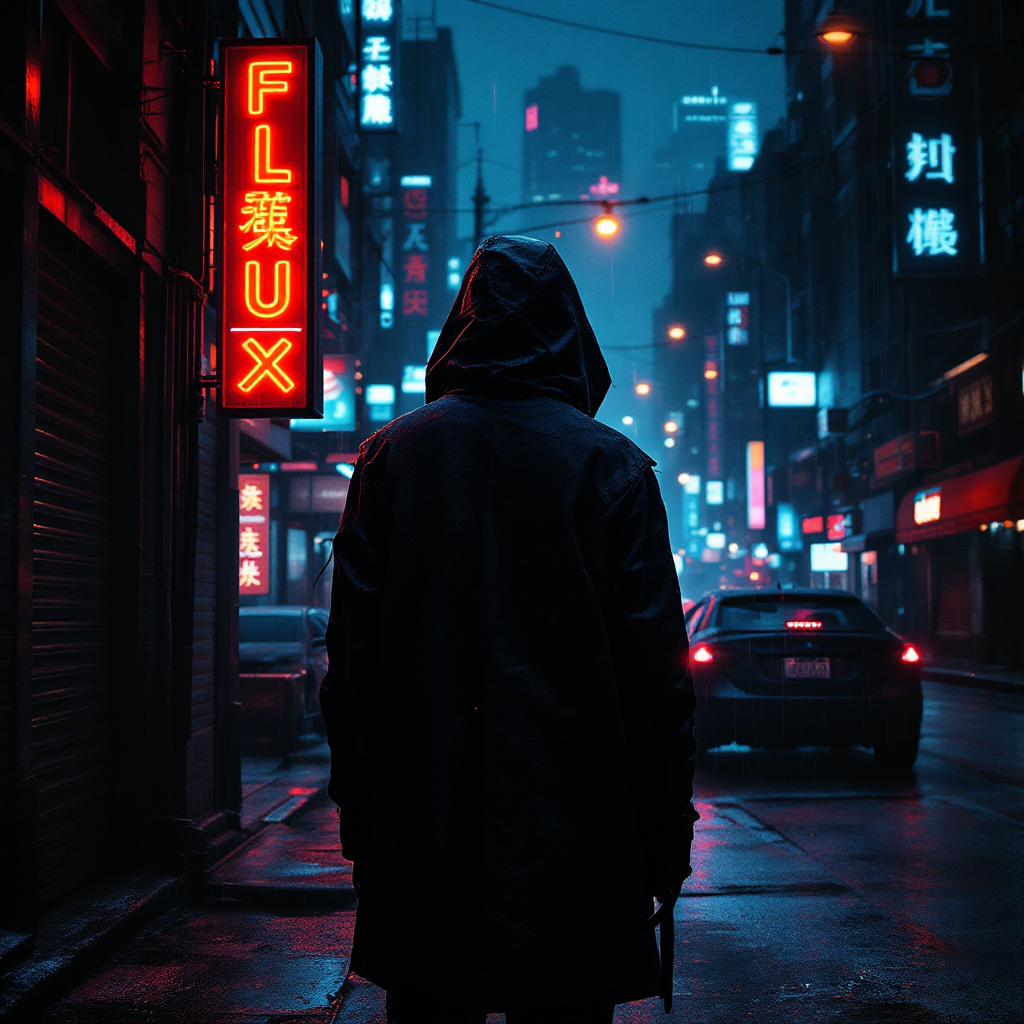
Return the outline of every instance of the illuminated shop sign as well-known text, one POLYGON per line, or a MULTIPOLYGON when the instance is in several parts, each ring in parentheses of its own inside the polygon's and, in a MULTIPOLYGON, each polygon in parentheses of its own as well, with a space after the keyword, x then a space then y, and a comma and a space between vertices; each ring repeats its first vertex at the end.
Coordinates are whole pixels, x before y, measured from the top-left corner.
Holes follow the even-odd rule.
POLYGON ((951 44, 970 31, 967 0, 949 0, 940 4, 930 0, 901 0, 893 6, 894 30, 912 60, 894 95, 894 272, 921 275, 964 274, 978 271, 983 262, 978 195, 979 162, 974 113, 975 76, 951 50, 951 44))
POLYGON ((828 540, 833 541, 845 539, 846 533, 846 519, 844 514, 834 514, 828 516, 826 520, 826 535, 828 540))
POLYGON ((914 500, 914 520, 916 524, 921 525, 939 520, 941 516, 941 488, 935 488, 930 490, 917 493, 914 500))
POLYGON ((849 556, 843 551, 841 543, 811 543, 810 548, 810 567, 812 572, 847 572, 849 556))
POLYGON ((537 103, 526 107, 525 114, 525 128, 526 132, 536 131, 539 126, 539 108, 537 103))
POLYGON ((718 356, 719 339, 717 334, 707 334, 705 338, 705 358, 704 369, 705 389, 707 468, 708 486, 721 476, 720 410, 718 404, 719 387, 718 356))
POLYGON ((770 371, 768 375, 768 406, 782 408, 788 407, 811 408, 817 405, 816 387, 816 373, 807 371, 770 371))
POLYGON ((764 529, 766 525, 765 449, 764 441, 752 441, 747 443, 747 514, 748 528, 754 530, 764 529))
POLYGON ((802 538, 797 529, 797 517, 795 507, 790 503, 782 502, 777 505, 777 540, 780 551, 785 552, 802 549, 802 538))
POLYGON ((221 296, 218 410, 222 415, 244 417, 319 416, 322 404, 321 355, 319 325, 321 265, 319 169, 321 54, 316 41, 228 40, 222 44, 223 107, 221 116, 220 267, 221 296))
POLYGON ((359 102, 358 102, 360 130, 371 132, 395 132, 398 127, 397 99, 398 95, 398 0, 361 0, 361 40, 358 75, 359 102))
POLYGON ((591 196, 601 197, 618 194, 620 190, 620 186, 618 182, 612 182, 608 180, 607 176, 601 175, 598 182, 589 186, 589 192, 591 196))
POLYGON ((349 355, 330 354, 323 357, 323 419, 291 419, 290 429, 311 432, 350 432, 356 429, 354 393, 354 378, 353 357, 349 355))
POLYGON ((708 505, 722 505, 724 502, 724 482, 720 480, 707 480, 706 485, 705 500, 708 505))
POLYGON ((682 96, 678 102, 673 105, 673 129, 678 131, 679 110, 683 109, 683 118, 686 123, 724 123, 727 118, 723 108, 729 104, 726 97, 719 94, 718 86, 711 86, 711 94, 694 94, 682 96))
POLYGON ((269 507, 270 475, 266 473, 240 474, 238 479, 239 495, 239 595, 260 595, 269 593, 269 507))
POLYGON ((825 520, 824 516, 818 515, 816 516, 803 517, 801 526, 803 534, 808 535, 819 534, 825 532, 825 520))
POLYGON ((727 143, 727 166, 730 171, 749 171, 753 166, 758 152, 757 111, 756 102, 738 102, 731 105, 729 112, 727 143))
POLYGON ((728 292, 727 296, 726 311, 726 336, 727 344, 733 346, 749 344, 749 310, 750 298, 748 292, 728 292))

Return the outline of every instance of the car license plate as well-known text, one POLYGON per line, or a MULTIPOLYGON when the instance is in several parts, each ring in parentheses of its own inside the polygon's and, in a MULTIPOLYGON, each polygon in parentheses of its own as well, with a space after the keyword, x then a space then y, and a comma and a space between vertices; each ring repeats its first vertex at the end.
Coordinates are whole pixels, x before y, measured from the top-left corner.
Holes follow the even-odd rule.
POLYGON ((830 678, 830 658, 784 658, 784 676, 788 679, 812 678, 825 679, 830 678))

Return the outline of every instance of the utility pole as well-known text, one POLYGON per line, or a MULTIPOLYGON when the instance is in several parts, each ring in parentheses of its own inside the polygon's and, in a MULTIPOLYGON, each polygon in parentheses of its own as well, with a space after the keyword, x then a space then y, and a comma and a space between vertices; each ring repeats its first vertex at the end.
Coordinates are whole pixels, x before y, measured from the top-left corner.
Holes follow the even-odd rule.
POLYGON ((473 122, 476 138, 476 147, 477 177, 476 186, 472 198, 474 210, 473 253, 477 250, 482 240, 483 234, 483 226, 484 210, 490 199, 484 187, 482 172, 482 149, 480 145, 480 122, 473 122))

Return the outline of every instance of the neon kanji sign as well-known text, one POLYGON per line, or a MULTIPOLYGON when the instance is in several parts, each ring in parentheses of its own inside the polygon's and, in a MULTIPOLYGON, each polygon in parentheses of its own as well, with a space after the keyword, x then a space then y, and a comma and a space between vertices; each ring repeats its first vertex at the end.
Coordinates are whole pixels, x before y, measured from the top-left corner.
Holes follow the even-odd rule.
POLYGON ((221 242, 219 267, 220 357, 218 361, 218 410, 222 415, 246 417, 318 417, 322 409, 322 357, 319 333, 320 233, 319 172, 321 54, 315 40, 225 40, 221 65, 223 106, 221 110, 219 216, 221 242))
POLYGON ((256 595, 269 593, 269 543, 270 475, 261 473, 239 474, 239 559, 238 563, 240 595, 256 595))
POLYGON ((398 64, 398 6, 390 0, 361 0, 360 10, 362 27, 358 74, 359 96, 359 128, 371 132, 392 132, 397 130, 398 64))

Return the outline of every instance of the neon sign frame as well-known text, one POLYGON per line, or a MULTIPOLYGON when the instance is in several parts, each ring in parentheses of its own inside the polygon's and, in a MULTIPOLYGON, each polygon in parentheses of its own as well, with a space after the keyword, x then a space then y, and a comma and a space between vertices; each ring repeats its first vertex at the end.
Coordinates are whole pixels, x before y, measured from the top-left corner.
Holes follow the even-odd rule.
POLYGON ((320 325, 321 249, 321 152, 322 55, 316 39, 229 39, 220 41, 221 107, 219 128, 218 237, 218 415, 243 418, 320 418, 323 410, 323 361, 320 325))

